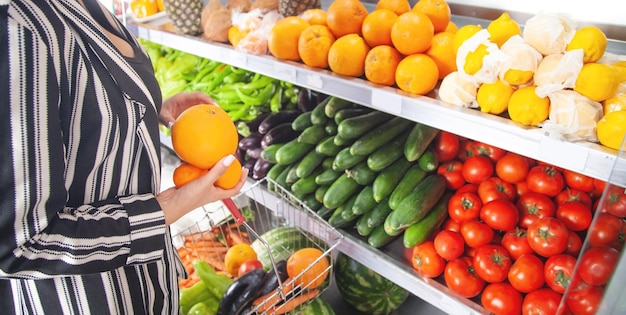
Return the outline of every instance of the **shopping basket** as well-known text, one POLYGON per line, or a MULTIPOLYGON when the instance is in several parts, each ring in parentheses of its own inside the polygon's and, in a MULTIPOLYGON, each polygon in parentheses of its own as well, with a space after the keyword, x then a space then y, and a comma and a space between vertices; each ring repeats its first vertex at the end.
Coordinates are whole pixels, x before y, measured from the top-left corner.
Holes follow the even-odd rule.
POLYGON ((279 282, 278 288, 270 295, 251 306, 249 314, 272 314, 280 310, 275 306, 286 305, 292 300, 306 294, 307 301, 320 294, 329 286, 332 280, 333 250, 343 238, 342 234, 306 206, 288 191, 269 179, 262 179, 245 188, 236 196, 231 199, 205 206, 193 223, 174 233, 173 240, 181 257, 186 257, 186 268, 192 275, 187 279, 181 279, 180 286, 189 285, 198 280, 193 274, 192 260, 199 259, 206 261, 218 272, 225 272, 224 260, 227 250, 235 244, 243 242, 251 244, 264 263, 266 269, 278 275, 279 271, 276 266, 280 260, 285 260, 296 251, 302 248, 314 248, 323 253, 298 275, 279 282), (280 238, 286 242, 272 243, 276 230, 280 230, 280 238), (318 264, 322 260, 327 260, 327 264, 318 264), (320 265, 324 266, 324 270, 319 270, 320 265), (316 276, 311 276, 313 270, 316 276))

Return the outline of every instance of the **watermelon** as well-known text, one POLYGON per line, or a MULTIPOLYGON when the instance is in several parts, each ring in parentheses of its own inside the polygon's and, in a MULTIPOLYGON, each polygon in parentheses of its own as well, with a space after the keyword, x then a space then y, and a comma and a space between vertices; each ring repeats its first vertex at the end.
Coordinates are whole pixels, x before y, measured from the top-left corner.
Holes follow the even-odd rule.
POLYGON ((344 300, 358 310, 366 314, 377 315, 389 314, 398 308, 409 297, 409 292, 348 256, 339 252, 334 267, 334 273, 337 287, 344 300))
POLYGON ((297 307, 292 311, 287 314, 294 315, 335 315, 334 310, 330 304, 320 296, 319 296, 307 303, 301 305, 297 307))
POLYGON ((259 236, 269 244, 269 252, 265 244, 258 239, 254 240, 251 245, 257 255, 257 257, 262 263, 265 270, 269 270, 272 266, 269 254, 270 250, 275 262, 282 260, 287 260, 292 253, 302 248, 310 247, 314 244, 308 236, 295 227, 287 226, 282 226, 270 230, 259 236))

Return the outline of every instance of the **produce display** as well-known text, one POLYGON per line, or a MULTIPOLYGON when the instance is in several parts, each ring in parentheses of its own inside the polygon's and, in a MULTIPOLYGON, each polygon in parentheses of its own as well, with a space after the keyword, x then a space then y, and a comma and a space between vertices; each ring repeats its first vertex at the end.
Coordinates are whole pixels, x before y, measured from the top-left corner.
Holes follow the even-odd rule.
MULTIPOLYGON (((134 17, 141 19, 150 17, 160 12, 165 12, 164 0, 132 0, 128 5, 134 17)), ((122 15, 122 10, 126 7, 125 1, 114 1, 115 5, 115 11, 116 15, 122 15)))

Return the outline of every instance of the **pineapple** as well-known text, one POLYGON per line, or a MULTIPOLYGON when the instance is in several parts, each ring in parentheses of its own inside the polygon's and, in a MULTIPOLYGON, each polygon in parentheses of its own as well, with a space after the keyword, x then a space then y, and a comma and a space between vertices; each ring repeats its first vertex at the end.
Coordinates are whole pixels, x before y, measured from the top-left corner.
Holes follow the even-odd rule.
POLYGON ((203 0, 164 0, 165 9, 177 32, 182 34, 195 35, 201 34, 203 30, 200 22, 200 18, 203 6, 203 0))
POLYGON ((321 8, 321 0, 279 0, 279 13, 284 16, 297 16, 303 12, 308 9, 317 8, 321 8))

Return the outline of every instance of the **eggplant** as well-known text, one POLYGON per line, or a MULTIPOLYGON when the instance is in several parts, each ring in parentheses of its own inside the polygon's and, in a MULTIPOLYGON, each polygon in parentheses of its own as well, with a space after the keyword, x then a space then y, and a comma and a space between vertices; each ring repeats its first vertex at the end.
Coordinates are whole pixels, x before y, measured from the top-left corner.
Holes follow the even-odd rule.
POLYGON ((259 159, 258 158, 260 157, 262 150, 264 149, 259 146, 260 147, 249 148, 251 149, 246 150, 246 153, 249 158, 259 159))
POLYGON ((265 177, 270 168, 275 164, 261 158, 257 158, 252 171, 252 178, 255 180, 259 180, 265 177))
POLYGON ((278 279, 280 279, 280 284, 288 279, 286 264, 286 260, 281 260, 275 264, 278 274, 272 267, 268 272, 263 282, 263 286, 260 289, 260 296, 266 295, 273 291, 277 289, 279 285, 278 279))
POLYGON ((248 173, 249 177, 252 177, 253 169, 257 159, 249 158, 242 163, 243 164, 242 167, 252 171, 248 173))
POLYGON ((239 140, 238 144, 238 148, 243 150, 247 150, 261 147, 261 140, 264 136, 257 132, 254 132, 250 134, 250 135, 239 140))
POLYGON ((317 92, 310 90, 311 89, 301 88, 298 94, 297 107, 301 112, 307 112, 311 111, 315 108, 317 104, 319 104, 317 92))
POLYGON ((267 273, 262 269, 255 269, 246 273, 238 278, 230 285, 220 301, 216 315, 238 315, 256 298, 260 295, 260 288, 267 273))
POLYGON ((257 131, 259 127, 263 120, 271 115, 271 113, 269 112, 265 112, 263 113, 258 115, 257 117, 250 121, 246 122, 246 124, 251 132, 253 133, 257 131))
POLYGON ((280 143, 286 143, 298 137, 301 132, 293 130, 291 122, 286 122, 276 126, 266 133, 261 140, 261 147, 265 148, 270 145, 280 143))
POLYGON ((286 122, 291 123, 301 112, 298 110, 282 110, 282 111, 272 114, 265 118, 260 124, 257 129, 260 134, 265 134, 275 127, 286 122))

